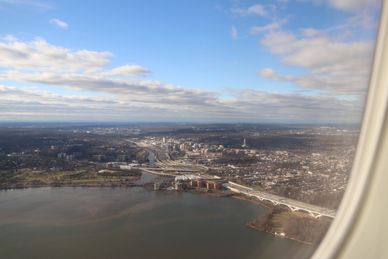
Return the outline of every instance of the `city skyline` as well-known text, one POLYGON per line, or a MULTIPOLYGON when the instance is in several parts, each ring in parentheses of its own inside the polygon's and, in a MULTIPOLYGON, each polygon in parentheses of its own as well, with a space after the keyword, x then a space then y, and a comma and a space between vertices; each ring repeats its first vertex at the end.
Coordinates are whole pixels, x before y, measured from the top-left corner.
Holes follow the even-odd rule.
POLYGON ((320 1, 216 1, 196 2, 182 1, 102 2, 92 4, 60 1, 0 0, 1 23, 6 24, 0 31, 0 121, 66 121, 225 122, 338 123, 360 123, 379 15, 379 1, 346 1, 342 0, 320 1))

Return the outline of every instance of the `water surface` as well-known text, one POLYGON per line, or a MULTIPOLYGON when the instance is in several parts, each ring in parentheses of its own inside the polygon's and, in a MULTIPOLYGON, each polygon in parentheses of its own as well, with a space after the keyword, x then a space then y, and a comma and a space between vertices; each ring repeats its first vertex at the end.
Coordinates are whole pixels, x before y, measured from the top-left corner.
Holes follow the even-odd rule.
POLYGON ((231 198, 217 198, 201 194, 170 192, 158 192, 148 191, 142 188, 65 188, 46 188, 0 191, 0 258, 140 258, 268 258, 306 258, 313 252, 311 247, 254 230, 245 226, 248 220, 265 213, 265 209, 251 203, 231 198))

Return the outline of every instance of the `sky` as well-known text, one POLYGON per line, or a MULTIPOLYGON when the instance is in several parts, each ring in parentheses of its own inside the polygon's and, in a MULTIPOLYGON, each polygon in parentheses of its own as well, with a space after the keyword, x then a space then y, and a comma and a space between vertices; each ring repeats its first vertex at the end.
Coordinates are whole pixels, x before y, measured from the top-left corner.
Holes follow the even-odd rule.
POLYGON ((126 1, 110 0, 89 1, 11 0, 0 0, 0 121, 155 122, 207 122, 297 123, 320 124, 328 123, 355 124, 360 123, 367 88, 379 18, 380 4, 379 0, 273 0, 269 1, 231 0, 130 0, 126 1))

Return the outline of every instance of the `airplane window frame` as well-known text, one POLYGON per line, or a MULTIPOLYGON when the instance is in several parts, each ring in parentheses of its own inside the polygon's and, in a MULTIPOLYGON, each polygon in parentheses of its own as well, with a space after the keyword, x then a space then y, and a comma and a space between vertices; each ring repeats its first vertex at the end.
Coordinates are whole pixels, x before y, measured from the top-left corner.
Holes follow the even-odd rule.
POLYGON ((388 209, 383 205, 384 199, 388 194, 388 190, 381 179, 387 179, 386 169, 388 168, 388 161, 383 157, 388 157, 388 147, 387 143, 388 135, 388 22, 388 3, 383 1, 381 8, 380 21, 371 74, 358 145, 347 189, 339 207, 336 217, 323 240, 313 255, 314 259, 337 258, 378 258, 388 258, 388 250, 387 246, 370 244, 379 238, 380 244, 388 243, 387 235, 380 234, 384 231, 384 225, 377 226, 388 213, 388 209), (366 207, 382 201, 379 211, 368 211, 366 207), (367 220, 369 224, 365 224, 367 220))

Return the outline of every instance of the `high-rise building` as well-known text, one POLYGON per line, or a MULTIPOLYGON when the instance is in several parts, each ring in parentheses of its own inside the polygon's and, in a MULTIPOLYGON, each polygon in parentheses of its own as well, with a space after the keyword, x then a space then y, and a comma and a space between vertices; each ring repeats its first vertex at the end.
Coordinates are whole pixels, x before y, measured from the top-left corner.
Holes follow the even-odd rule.
POLYGON ((247 147, 246 140, 245 138, 244 138, 242 146, 243 148, 247 147))

